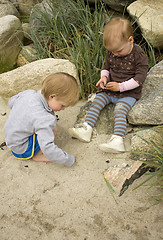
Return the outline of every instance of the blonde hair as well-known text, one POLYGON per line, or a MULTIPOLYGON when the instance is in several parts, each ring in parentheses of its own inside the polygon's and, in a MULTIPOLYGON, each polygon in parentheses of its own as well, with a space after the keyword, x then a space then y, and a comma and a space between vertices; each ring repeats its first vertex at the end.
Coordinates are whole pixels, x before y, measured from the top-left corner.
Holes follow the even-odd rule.
POLYGON ((114 45, 122 42, 127 42, 130 36, 134 37, 133 36, 133 29, 129 20, 126 19, 121 17, 116 17, 114 18, 113 18, 105 25, 103 35, 103 43, 105 48, 108 49, 114 45))
POLYGON ((63 101, 66 103, 70 106, 72 106, 76 104, 79 99, 79 86, 76 79, 71 75, 67 73, 62 72, 58 72, 50 75, 48 77, 47 76, 43 82, 41 92, 44 96, 47 101, 49 97, 49 96, 55 94, 58 101, 63 101))

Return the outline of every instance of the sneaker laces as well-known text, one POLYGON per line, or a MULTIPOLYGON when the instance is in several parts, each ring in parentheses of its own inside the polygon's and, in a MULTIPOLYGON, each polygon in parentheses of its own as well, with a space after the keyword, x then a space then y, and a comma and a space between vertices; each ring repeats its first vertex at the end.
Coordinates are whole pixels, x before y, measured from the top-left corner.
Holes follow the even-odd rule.
POLYGON ((87 130, 87 125, 86 125, 83 123, 79 123, 75 125, 74 128, 84 128, 84 130, 87 130))
POLYGON ((112 135, 109 141, 107 142, 109 143, 113 141, 118 135, 116 136, 117 135, 112 135))
POLYGON ((112 135, 114 136, 111 136, 110 140, 107 142, 112 142, 113 140, 116 136, 112 135))

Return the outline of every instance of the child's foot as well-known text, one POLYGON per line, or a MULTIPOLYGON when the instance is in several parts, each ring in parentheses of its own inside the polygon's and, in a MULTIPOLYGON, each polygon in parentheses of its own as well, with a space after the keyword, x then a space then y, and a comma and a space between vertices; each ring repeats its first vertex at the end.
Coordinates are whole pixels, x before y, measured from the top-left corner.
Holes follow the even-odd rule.
POLYGON ((93 129, 92 128, 90 125, 85 122, 80 126, 78 126, 73 128, 69 128, 68 131, 70 135, 74 138, 76 138, 83 142, 90 142, 92 134, 93 129))
POLYGON ((123 141, 123 137, 116 135, 112 135, 112 136, 109 141, 108 143, 101 144, 99 145, 99 149, 104 152, 117 153, 125 151, 124 143, 123 141))

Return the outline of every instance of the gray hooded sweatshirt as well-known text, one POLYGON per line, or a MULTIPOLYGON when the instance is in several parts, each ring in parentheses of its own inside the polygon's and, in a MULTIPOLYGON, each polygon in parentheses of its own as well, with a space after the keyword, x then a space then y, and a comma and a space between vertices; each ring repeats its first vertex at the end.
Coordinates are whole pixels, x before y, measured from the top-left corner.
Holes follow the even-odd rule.
POLYGON ((52 109, 48 106, 47 102, 44 97, 41 93, 41 91, 37 92, 33 90, 26 90, 10 98, 8 103, 11 110, 8 119, 5 124, 4 128, 7 147, 17 154, 21 154, 25 152, 28 146, 28 138, 36 132, 37 136, 38 142, 43 153, 49 161, 61 164, 68 166, 72 166, 75 160, 74 156, 70 155, 63 151, 54 144, 54 139, 55 137, 53 131, 56 127, 57 119, 52 109))

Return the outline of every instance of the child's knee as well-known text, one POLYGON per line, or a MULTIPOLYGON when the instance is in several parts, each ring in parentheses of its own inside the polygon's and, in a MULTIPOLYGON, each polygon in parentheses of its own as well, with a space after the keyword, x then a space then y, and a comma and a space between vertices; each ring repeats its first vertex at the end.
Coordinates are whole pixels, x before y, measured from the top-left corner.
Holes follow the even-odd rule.
POLYGON ((115 111, 123 110, 124 109, 124 105, 122 104, 116 104, 114 111, 115 114, 117 112, 115 111))

